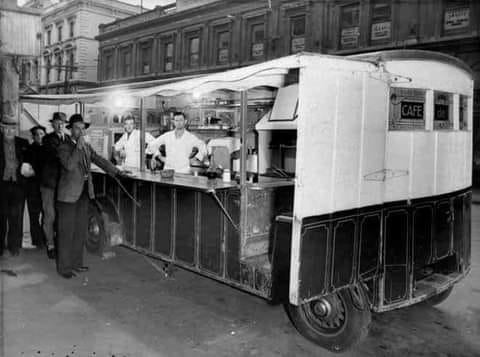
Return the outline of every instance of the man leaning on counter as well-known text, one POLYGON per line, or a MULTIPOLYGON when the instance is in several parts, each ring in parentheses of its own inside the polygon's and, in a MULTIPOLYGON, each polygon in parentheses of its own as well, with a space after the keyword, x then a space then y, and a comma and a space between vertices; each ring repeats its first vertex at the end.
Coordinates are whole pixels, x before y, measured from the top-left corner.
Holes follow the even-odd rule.
MULTIPOLYGON (((120 139, 115 143, 114 147, 118 164, 122 164, 127 167, 140 169, 140 130, 135 129, 135 121, 134 116, 128 115, 123 119, 124 127, 124 133, 120 139)), ((149 133, 145 133, 145 143, 148 144, 154 140, 154 137, 149 133)))
POLYGON ((190 159, 198 159, 201 163, 206 155, 206 146, 204 142, 191 133, 185 128, 186 120, 184 113, 180 112, 174 112, 174 130, 168 132, 151 141, 148 146, 147 151, 153 153, 154 158, 158 157, 162 161, 165 163, 164 169, 174 169, 176 173, 190 173, 190 159), (161 145, 165 145, 165 151, 166 155, 162 156, 159 149, 161 145))

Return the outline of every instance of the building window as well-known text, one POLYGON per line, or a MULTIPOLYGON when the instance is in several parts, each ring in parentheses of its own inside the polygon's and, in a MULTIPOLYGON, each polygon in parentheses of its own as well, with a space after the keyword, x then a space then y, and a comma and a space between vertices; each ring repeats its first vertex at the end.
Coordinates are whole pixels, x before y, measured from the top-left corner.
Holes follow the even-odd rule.
POLYGON ((58 42, 61 42, 62 40, 62 36, 63 26, 57 26, 57 33, 58 37, 57 38, 58 42))
POLYGON ((51 60, 49 56, 48 56, 44 58, 45 65, 46 69, 45 67, 46 80, 45 81, 47 85, 50 81, 51 65, 51 60))
POLYGON ((230 36, 230 31, 225 31, 221 32, 217 32, 217 38, 216 59, 216 63, 221 65, 223 64, 227 64, 230 60, 230 40, 231 34, 230 36))
POLYGON ((174 43, 170 41, 163 43, 163 68, 164 72, 169 72, 173 71, 174 63, 174 43))
POLYGON ((61 53, 57 53, 59 54, 56 54, 56 58, 57 74, 57 81, 60 81, 61 79, 62 68, 63 60, 61 53))
POLYGON ((114 56, 112 51, 110 51, 105 53, 105 66, 104 79, 109 80, 109 79, 113 79, 114 75, 114 56))
POLYGON ((38 71, 39 72, 38 60, 35 60, 34 63, 34 78, 35 82, 38 82, 39 75, 38 71))
POLYGON ((47 45, 51 45, 51 36, 52 32, 51 29, 48 29, 47 32, 47 38, 46 36, 47 41, 47 45))
POLYGON ((470 1, 466 0, 445 0, 444 21, 444 32, 448 34, 454 32, 452 33, 467 31, 470 29, 470 1))
POLYGON ((74 21, 70 21, 69 24, 69 37, 72 38, 74 37, 74 33, 75 23, 74 21))
POLYGON ((250 60, 256 60, 264 58, 265 52, 265 26, 262 22, 261 24, 253 24, 250 29, 250 60))
POLYGON ((391 37, 391 0, 376 0, 371 2, 371 27, 370 38, 371 42, 375 43, 389 41, 391 37))
POLYGON ((75 60, 74 51, 72 50, 70 50, 68 54, 68 67, 67 69, 68 73, 68 77, 69 79, 73 79, 74 66, 75 60))
POLYGON ((460 95, 459 98, 459 129, 462 130, 468 130, 468 101, 468 97, 464 95, 460 95))
POLYGON ((131 47, 129 46, 125 47, 120 50, 120 67, 121 77, 126 77, 131 76, 131 47))
POLYGON ((192 68, 194 68, 199 67, 200 63, 200 37, 196 36, 197 37, 190 37, 188 40, 188 66, 192 68))
POLYGON ((453 95, 449 93, 434 91, 434 130, 453 129, 453 95))
POLYGON ((290 53, 295 53, 300 52, 305 50, 305 45, 306 23, 306 19, 305 14, 301 16, 297 16, 290 19, 290 53))
POLYGON ((340 48, 354 48, 358 46, 358 41, 360 33, 359 27, 360 19, 360 6, 358 3, 350 5, 340 7, 340 48))
POLYGON ((143 74, 147 74, 151 72, 152 60, 152 42, 150 41, 151 42, 143 43, 140 48, 141 72, 143 74))

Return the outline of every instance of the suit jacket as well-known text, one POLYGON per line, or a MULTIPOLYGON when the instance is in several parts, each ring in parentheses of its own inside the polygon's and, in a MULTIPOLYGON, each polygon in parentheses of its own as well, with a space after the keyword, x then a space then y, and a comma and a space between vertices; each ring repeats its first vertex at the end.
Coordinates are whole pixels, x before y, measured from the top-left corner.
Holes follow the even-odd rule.
MULTIPOLYGON (((44 159, 43 166, 41 172, 41 186, 47 187, 52 189, 56 188, 58 183, 60 171, 60 163, 57 154, 57 148, 62 142, 58 135, 54 132, 45 135, 43 139, 43 147, 44 159)), ((69 140, 69 136, 65 133, 65 141, 69 140)))
MULTIPOLYGON (((17 182, 18 183, 24 186, 25 182, 25 178, 20 174, 20 169, 21 165, 26 159, 26 155, 29 144, 27 140, 19 137, 15 136, 14 140, 15 144, 15 149, 18 165, 16 170, 17 182)), ((4 137, 2 133, 0 133, 0 182, 3 178, 4 171, 5 165, 4 142, 4 137)))
POLYGON ((57 200, 61 202, 74 203, 79 199, 82 193, 85 182, 85 175, 87 175, 89 198, 94 199, 94 191, 91 172, 90 173, 91 162, 93 162, 111 176, 117 175, 120 171, 112 163, 98 155, 90 145, 86 144, 86 151, 79 150, 74 142, 70 138, 61 143, 57 149, 57 153, 61 164, 60 171, 60 177, 57 189, 57 200))
POLYGON ((39 145, 34 142, 27 147, 25 162, 30 163, 35 173, 33 177, 27 179, 27 184, 34 184, 39 187, 42 179, 42 172, 44 165, 45 158, 43 145, 39 145))

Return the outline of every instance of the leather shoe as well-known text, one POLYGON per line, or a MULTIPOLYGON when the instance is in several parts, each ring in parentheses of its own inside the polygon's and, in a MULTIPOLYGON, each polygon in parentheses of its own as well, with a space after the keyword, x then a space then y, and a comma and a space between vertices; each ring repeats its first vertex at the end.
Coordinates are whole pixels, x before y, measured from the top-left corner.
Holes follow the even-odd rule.
POLYGON ((83 266, 79 267, 72 269, 77 272, 87 272, 89 269, 90 268, 86 266, 83 266))
POLYGON ((55 259, 56 257, 56 253, 54 248, 50 248, 49 250, 47 247, 47 255, 49 259, 55 259))
POLYGON ((71 279, 71 278, 76 276, 76 274, 72 272, 67 272, 69 273, 59 273, 59 275, 66 279, 71 279))

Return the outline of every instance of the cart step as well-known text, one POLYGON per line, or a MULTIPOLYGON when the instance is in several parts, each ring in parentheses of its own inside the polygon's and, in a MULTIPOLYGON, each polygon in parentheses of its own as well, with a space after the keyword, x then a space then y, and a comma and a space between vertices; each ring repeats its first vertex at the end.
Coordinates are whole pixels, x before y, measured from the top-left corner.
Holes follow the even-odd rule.
POLYGON ((414 298, 426 296, 431 296, 436 294, 444 290, 449 287, 452 283, 456 281, 461 277, 461 273, 453 273, 448 275, 437 274, 433 274, 426 278, 416 282, 416 287, 414 293, 414 298))

